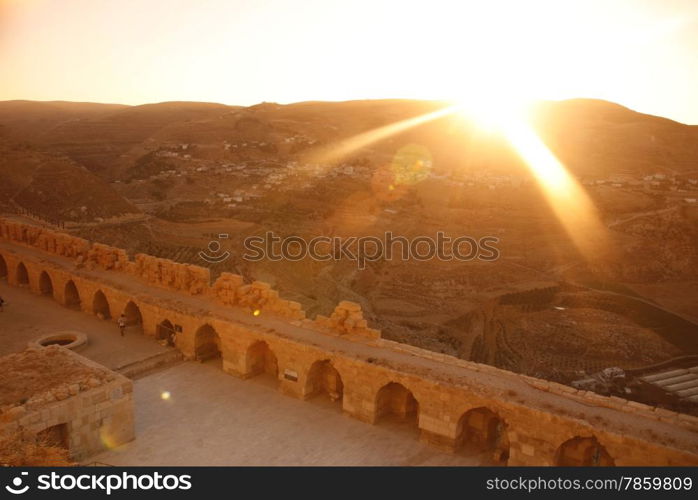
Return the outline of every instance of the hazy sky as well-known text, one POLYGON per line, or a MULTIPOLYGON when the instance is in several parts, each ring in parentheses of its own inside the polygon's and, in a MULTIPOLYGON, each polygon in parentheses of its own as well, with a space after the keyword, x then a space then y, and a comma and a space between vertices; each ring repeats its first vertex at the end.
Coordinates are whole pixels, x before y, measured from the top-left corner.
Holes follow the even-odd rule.
POLYGON ((375 0, 0 0, 0 99, 73 100, 137 104, 170 100, 212 101, 246 105, 264 101, 336 100, 391 97, 494 100, 501 96, 544 98, 595 97, 615 101, 640 111, 666 116, 687 123, 698 124, 698 0, 450 0, 393 1, 375 0))

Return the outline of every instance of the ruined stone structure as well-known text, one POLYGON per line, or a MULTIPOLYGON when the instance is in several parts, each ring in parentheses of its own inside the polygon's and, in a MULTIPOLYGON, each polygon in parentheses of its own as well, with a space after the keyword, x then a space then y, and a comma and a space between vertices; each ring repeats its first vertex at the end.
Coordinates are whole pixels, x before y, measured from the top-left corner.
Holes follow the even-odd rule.
POLYGON ((46 347, 38 347, 0 358, 0 369, 5 390, 18 397, 4 401, 0 408, 0 437, 19 434, 25 439, 38 439, 42 443, 67 449, 71 458, 78 461, 112 447, 131 441, 134 437, 134 423, 133 384, 131 380, 62 347, 54 345, 46 347), (10 390, 21 386, 24 391, 10 390))
POLYGON ((189 359, 220 358, 223 371, 243 379, 265 373, 276 379, 280 393, 305 400, 324 393, 350 416, 375 425, 386 419, 409 421, 423 441, 453 451, 473 447, 490 450, 493 461, 515 465, 698 465, 698 418, 613 397, 608 397, 382 339, 363 319, 360 304, 342 302, 329 317, 307 318, 298 303, 282 299, 267 283, 245 284, 240 276, 224 273, 211 285, 207 269, 139 254, 132 260, 121 250, 37 227, 0 220, 0 272, 11 285, 27 287, 37 294, 50 293, 60 303, 107 319, 123 313, 148 336, 161 337, 174 330, 176 347, 189 359))

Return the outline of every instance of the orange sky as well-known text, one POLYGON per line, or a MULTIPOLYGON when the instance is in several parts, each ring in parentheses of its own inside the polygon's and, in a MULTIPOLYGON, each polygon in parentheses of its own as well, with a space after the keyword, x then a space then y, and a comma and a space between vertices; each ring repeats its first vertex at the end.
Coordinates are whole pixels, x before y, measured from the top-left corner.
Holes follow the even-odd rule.
POLYGON ((73 100, 138 104, 170 100, 212 101, 245 105, 265 101, 337 100, 367 98, 396 97, 495 101, 499 98, 543 98, 596 97, 614 101, 638 110, 698 125, 698 0, 541 0, 511 1, 267 0, 0 0, 0 99, 73 100))

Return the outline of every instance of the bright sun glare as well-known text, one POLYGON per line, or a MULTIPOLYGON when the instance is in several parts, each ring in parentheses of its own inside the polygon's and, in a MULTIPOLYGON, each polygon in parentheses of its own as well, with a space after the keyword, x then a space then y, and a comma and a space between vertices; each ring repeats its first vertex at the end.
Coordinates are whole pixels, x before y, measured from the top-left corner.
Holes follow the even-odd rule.
POLYGON ((488 132, 503 132, 506 127, 514 122, 523 120, 529 112, 534 99, 508 93, 499 92, 494 89, 483 89, 477 92, 469 92, 468 95, 456 100, 455 109, 465 118, 479 129, 488 132))
POLYGON ((565 166, 546 145, 532 125, 532 108, 533 100, 494 92, 483 93, 461 99, 454 108, 476 127, 488 133, 500 134, 506 139, 526 165, 536 180, 549 205, 579 250, 586 255, 593 252, 603 238, 603 227, 596 215, 595 207, 587 194, 576 179, 571 175, 565 166))

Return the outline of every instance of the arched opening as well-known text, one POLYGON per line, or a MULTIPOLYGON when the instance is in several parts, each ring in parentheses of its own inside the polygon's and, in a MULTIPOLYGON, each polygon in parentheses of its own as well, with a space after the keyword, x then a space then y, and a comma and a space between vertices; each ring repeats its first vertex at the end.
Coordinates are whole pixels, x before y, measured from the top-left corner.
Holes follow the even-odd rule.
POLYGON ((46 271, 42 271, 40 275, 39 282, 39 287, 41 295, 46 295, 53 296, 53 285, 52 281, 50 277, 46 271))
POLYGON ((174 346, 175 344, 176 331, 174 326, 169 320, 165 319, 159 323, 156 327, 156 340, 166 340, 170 346, 174 346))
POLYGON ((3 256, 1 254, 0 256, 0 278, 6 278, 8 275, 8 271, 7 264, 3 256))
POLYGON ((123 313, 126 318, 126 325, 130 332, 135 332, 143 334, 143 319, 139 308, 133 301, 129 301, 126 306, 123 313))
POLYGON ((341 404, 343 393, 343 383, 340 375, 329 360, 319 360, 314 362, 309 371, 306 384, 306 397, 312 397, 322 395, 327 395, 332 402, 337 402, 341 404))
POLYGON ((248 348, 246 355, 247 369, 247 373, 251 376, 266 374, 278 380, 278 362, 275 355, 266 342, 262 341, 257 341, 248 348))
POLYGON ((111 315, 110 308, 109 304, 105 295, 100 289, 95 294, 93 300, 93 313, 101 319, 105 319, 107 320, 111 319, 111 315))
POLYGON ((418 402, 411 392, 400 383, 390 382, 381 388, 376 395, 375 404, 375 419, 376 423, 386 421, 399 422, 415 428, 418 426, 418 420, 419 406, 418 402))
POLYGON ((198 329, 195 335, 195 353, 196 359, 202 362, 208 360, 221 358, 220 338, 216 331, 212 326, 205 324, 198 329))
POLYGON ((459 419, 456 438, 456 449, 491 453, 494 462, 500 464, 506 464, 509 457, 509 441, 505 422, 495 413, 484 407, 480 407, 468 411, 459 419))
POLYGON ((79 293, 77 288, 75 284, 71 279, 66 284, 64 290, 65 306, 74 309, 81 310, 81 301, 79 293))
POLYGON ((29 285, 29 278, 27 268, 21 261, 16 268, 16 277, 18 285, 29 285))
POLYGON ((613 459, 595 437, 576 437, 567 441, 560 446, 557 451, 555 465, 560 466, 614 466, 615 464, 613 459))
POLYGON ((49 427, 37 433, 36 437, 39 444, 43 446, 56 447, 65 449, 69 449, 69 433, 67 424, 63 423, 49 427))

